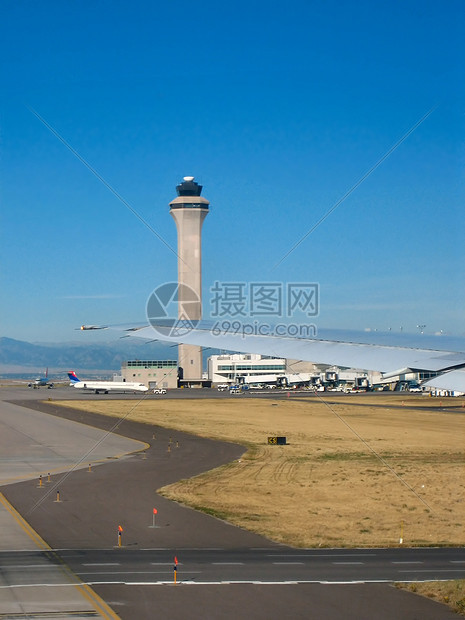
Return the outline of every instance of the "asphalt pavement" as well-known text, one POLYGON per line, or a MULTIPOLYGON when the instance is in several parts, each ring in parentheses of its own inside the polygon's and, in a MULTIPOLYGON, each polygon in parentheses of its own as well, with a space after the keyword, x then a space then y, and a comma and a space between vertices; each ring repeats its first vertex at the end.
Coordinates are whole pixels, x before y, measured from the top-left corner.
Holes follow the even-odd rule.
MULTIPOLYGON (((27 392, 3 390, 0 396, 22 401, 14 406, 30 415, 32 409, 48 416, 50 435, 63 418, 100 429, 101 435, 121 435, 146 444, 146 448, 129 456, 104 461, 100 465, 54 474, 45 487, 38 487, 36 479, 2 487, 3 493, 52 550, 48 557, 58 565, 65 564, 86 587, 91 587, 122 619, 164 617, 236 619, 245 615, 251 618, 343 618, 352 619, 390 618, 440 620, 457 616, 444 606, 394 588, 391 581, 465 577, 465 560, 462 550, 451 549, 339 550, 299 550, 288 548, 204 514, 166 500, 155 492, 161 486, 212 468, 241 456, 245 448, 233 444, 210 441, 146 424, 123 421, 114 429, 115 419, 70 409, 61 410, 51 401, 40 403, 27 392), (58 488, 61 502, 55 501, 58 488), (174 557, 179 563, 174 572, 174 557)), ((20 550, 2 552, 3 563, 34 565, 37 559, 21 557, 20 550)))

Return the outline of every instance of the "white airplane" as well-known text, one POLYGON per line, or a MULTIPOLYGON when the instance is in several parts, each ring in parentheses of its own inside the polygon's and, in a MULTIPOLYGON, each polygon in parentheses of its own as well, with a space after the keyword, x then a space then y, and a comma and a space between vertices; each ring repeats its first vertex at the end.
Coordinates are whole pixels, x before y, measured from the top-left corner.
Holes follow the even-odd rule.
POLYGON ((53 388, 54 384, 49 382, 48 375, 48 369, 47 367, 44 377, 40 377, 36 379, 29 383, 28 382, 28 387, 31 388, 37 389, 41 387, 45 387, 45 386, 49 389, 53 388))
POLYGON ((106 394, 111 391, 126 392, 147 392, 148 388, 143 383, 127 382, 101 381, 81 381, 76 375, 74 371, 70 371, 68 374, 70 381, 70 385, 77 389, 81 389, 94 391, 97 395, 100 391, 106 394))
MULTIPOLYGON (((425 334, 410 335, 405 333, 395 334, 391 332, 361 332, 320 329, 317 337, 303 338, 256 334, 248 334, 248 330, 221 330, 202 320, 195 327, 189 322, 182 326, 180 321, 169 321, 165 319, 151 324, 104 326, 100 329, 115 329, 128 335, 151 340, 155 339, 176 343, 191 344, 225 350, 274 356, 339 366, 377 370, 384 373, 384 378, 417 371, 437 373, 436 377, 424 381, 422 385, 434 387, 438 389, 465 393, 465 338, 444 336, 429 336, 425 334)), ((90 329, 99 329, 97 325, 91 325, 90 329)), ((82 330, 88 329, 84 324, 82 330)))

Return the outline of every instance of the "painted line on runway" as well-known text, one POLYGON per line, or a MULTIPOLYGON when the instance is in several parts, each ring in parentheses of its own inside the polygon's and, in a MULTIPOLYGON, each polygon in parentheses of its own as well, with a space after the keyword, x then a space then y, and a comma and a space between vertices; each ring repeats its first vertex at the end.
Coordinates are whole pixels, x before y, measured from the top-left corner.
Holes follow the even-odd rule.
POLYGON ((107 563, 83 563, 82 566, 88 566, 86 567, 95 566, 100 566, 98 567, 105 566, 118 566, 122 564, 118 562, 112 563, 113 562, 109 562, 107 563))
POLYGON ((84 584, 80 583, 78 584, 68 583, 33 583, 31 584, 17 584, 1 585, 0 590, 12 588, 27 588, 48 587, 54 587, 75 588, 84 584))
MULTIPOLYGON (((375 579, 344 581, 310 580, 286 581, 274 581, 240 580, 209 581, 201 582, 187 579, 178 581, 175 585, 172 580, 167 581, 139 582, 109 581, 90 581, 85 583, 90 586, 108 585, 145 586, 179 586, 183 585, 190 586, 231 585, 247 585, 251 584, 256 585, 296 585, 315 584, 332 586, 333 585, 352 585, 375 584, 391 584, 397 581, 393 579, 375 579)), ((423 580, 415 578, 414 583, 427 583, 432 580, 427 578, 423 580)), ((446 582, 450 580, 446 578, 436 581, 446 582)), ((410 583, 413 581, 407 580, 401 583, 410 583)))
POLYGON ((334 558, 341 557, 367 557, 376 556, 376 553, 352 553, 330 554, 306 554, 300 553, 302 554, 267 554, 268 557, 294 557, 298 558, 305 557, 313 557, 317 558, 330 557, 334 558))
MULTIPOLYGON (((171 581, 90 581, 86 584, 90 586, 111 585, 140 586, 198 586, 245 585, 261 585, 266 586, 271 585, 275 586, 286 585, 294 585, 317 584, 326 586, 353 585, 361 585, 369 583, 395 583, 396 579, 371 579, 347 581, 332 581, 312 579, 293 581, 269 581, 245 580, 205 581, 195 581, 188 579, 178 581, 176 585, 171 581)), ((428 583, 431 579, 425 578, 424 580, 420 579, 415 579, 414 583, 428 583)), ((435 581, 449 581, 449 579, 438 579, 435 581)), ((412 583, 407 580, 402 583, 412 583)))
POLYGON ((391 581, 389 580, 355 580, 351 581, 325 581, 317 582, 323 585, 363 585, 367 583, 388 583, 391 581))
MULTIPOLYGON (((166 574, 167 570, 161 571, 150 570, 144 571, 128 571, 124 569, 120 571, 80 571, 75 574, 82 575, 127 575, 156 574, 166 574)), ((195 571, 199 573, 202 571, 195 571)), ((190 574, 193 571, 189 571, 190 574)))
POLYGON ((226 566, 231 565, 229 566, 236 565, 244 565, 244 562, 213 562, 212 565, 217 565, 226 566))
MULTIPOLYGON (((14 549, 0 549, 0 557, 2 553, 3 554, 24 553, 25 551, 29 551, 30 553, 38 556, 38 557, 42 556, 43 552, 42 550, 30 550, 22 548, 16 548, 14 549)), ((53 547, 51 550, 54 551, 53 547)))
POLYGON ((465 560, 450 560, 449 562, 453 564, 465 564, 465 560))
POLYGON ((283 565, 287 566, 296 565, 304 565, 304 562, 272 562, 273 565, 283 565))
MULTIPOLYGON (((222 548, 211 548, 205 547, 207 548, 179 548, 178 551, 189 551, 187 552, 194 551, 226 551, 226 549, 222 548)), ((165 551, 172 551, 172 549, 166 548, 165 551)))
POLYGON ((179 586, 183 585, 194 586, 229 585, 298 585, 309 584, 332 585, 356 585, 370 583, 393 583, 393 580, 387 579, 386 580, 346 581, 336 581, 332 582, 328 581, 310 580, 265 581, 249 580, 239 580, 209 581, 201 582, 189 580, 184 580, 178 581, 176 585, 171 581, 141 582, 89 582, 89 585, 97 586, 98 585, 108 585, 145 586, 161 586, 165 585, 172 586, 179 586))
POLYGON ((364 565, 364 563, 363 562, 351 561, 346 562, 340 561, 336 562, 332 562, 333 565, 364 565))
MULTIPOLYGON (((334 585, 344 585, 374 583, 393 583, 392 579, 365 580, 343 581, 307 580, 264 581, 252 580, 238 580, 210 581, 200 582, 187 579, 178 581, 176 585, 194 585, 198 586, 213 585, 230 585, 244 584, 267 585, 288 585, 311 584, 334 585)), ((78 587, 95 594, 90 588, 99 585, 116 585, 139 586, 174 585, 173 580, 145 581, 126 581, 104 580, 95 581, 93 580, 80 583, 78 587)), ((13 584, 0 586, 0 590, 14 588, 57 587, 67 588, 76 586, 68 583, 58 583, 54 584, 42 583, 40 584, 13 584)), ((118 616, 109 608, 110 617, 119 620, 118 616)), ((106 602, 102 602, 106 607, 106 602)))
POLYGON ((391 563, 395 565, 416 564, 424 564, 424 562, 422 561, 391 561, 391 563))
POLYGON ((48 569, 46 568, 55 569, 57 565, 52 565, 50 566, 48 562, 44 561, 45 562, 41 564, 19 565, 8 566, 8 571, 20 570, 25 569, 35 568, 48 569))
POLYGON ((464 569, 455 569, 449 568, 447 569, 424 569, 414 570, 412 569, 411 571, 407 570, 400 570, 397 572, 402 573, 437 573, 441 572, 450 573, 456 572, 464 574, 464 569))
MULTIPOLYGON (((67 547, 54 547, 53 551, 61 553, 64 552, 70 552, 70 555, 62 555, 62 557, 75 557, 78 553, 87 552, 85 551, 96 553, 113 551, 118 546, 114 545, 113 546, 100 548, 94 547, 83 547, 78 549, 67 547)), ((194 551, 221 551, 228 552, 228 550, 223 548, 176 548, 176 552, 185 551, 189 552, 194 551)), ((175 552, 173 548, 141 548, 137 551, 152 552, 175 552)))

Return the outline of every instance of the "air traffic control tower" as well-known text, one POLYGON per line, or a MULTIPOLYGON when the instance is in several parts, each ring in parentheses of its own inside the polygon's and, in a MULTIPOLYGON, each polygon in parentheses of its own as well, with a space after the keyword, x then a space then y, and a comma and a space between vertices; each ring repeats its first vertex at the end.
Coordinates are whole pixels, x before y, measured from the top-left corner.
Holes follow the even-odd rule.
MULTIPOLYGON (((178 238, 178 314, 179 318, 195 321, 202 319, 201 248, 201 233, 203 222, 209 211, 209 201, 200 196, 203 187, 194 181, 194 177, 186 176, 176 189, 178 195, 170 204, 170 213, 176 222, 178 238)), ((185 382, 191 381, 200 382, 202 378, 202 356, 201 347, 194 345, 188 345, 180 344, 179 349, 179 365, 183 370, 181 378, 185 382)))

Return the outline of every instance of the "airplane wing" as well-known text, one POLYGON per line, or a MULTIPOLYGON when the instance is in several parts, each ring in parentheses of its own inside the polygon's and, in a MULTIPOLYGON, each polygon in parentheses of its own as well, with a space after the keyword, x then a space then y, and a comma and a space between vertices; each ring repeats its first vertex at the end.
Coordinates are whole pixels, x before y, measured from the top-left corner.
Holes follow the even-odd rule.
POLYGON ((465 368, 460 368, 462 369, 448 371, 434 378, 424 382, 423 385, 434 387, 438 389, 451 390, 465 392, 465 368))
MULTIPOLYGON (((319 330, 318 336, 305 338, 254 333, 251 325, 239 326, 238 322, 234 322, 235 328, 222 329, 216 324, 200 321, 193 325, 189 322, 161 320, 157 323, 134 325, 102 326, 101 329, 116 329, 128 335, 145 339, 197 345, 216 349, 274 356, 308 361, 316 363, 381 371, 387 376, 393 376, 411 371, 428 371, 441 373, 438 377, 429 380, 424 384, 447 390, 465 392, 465 339, 458 337, 399 334, 388 332, 361 332, 338 330, 319 330)), ((91 330, 100 329, 93 324, 91 330)), ((80 328, 86 331, 86 325, 80 328)))

